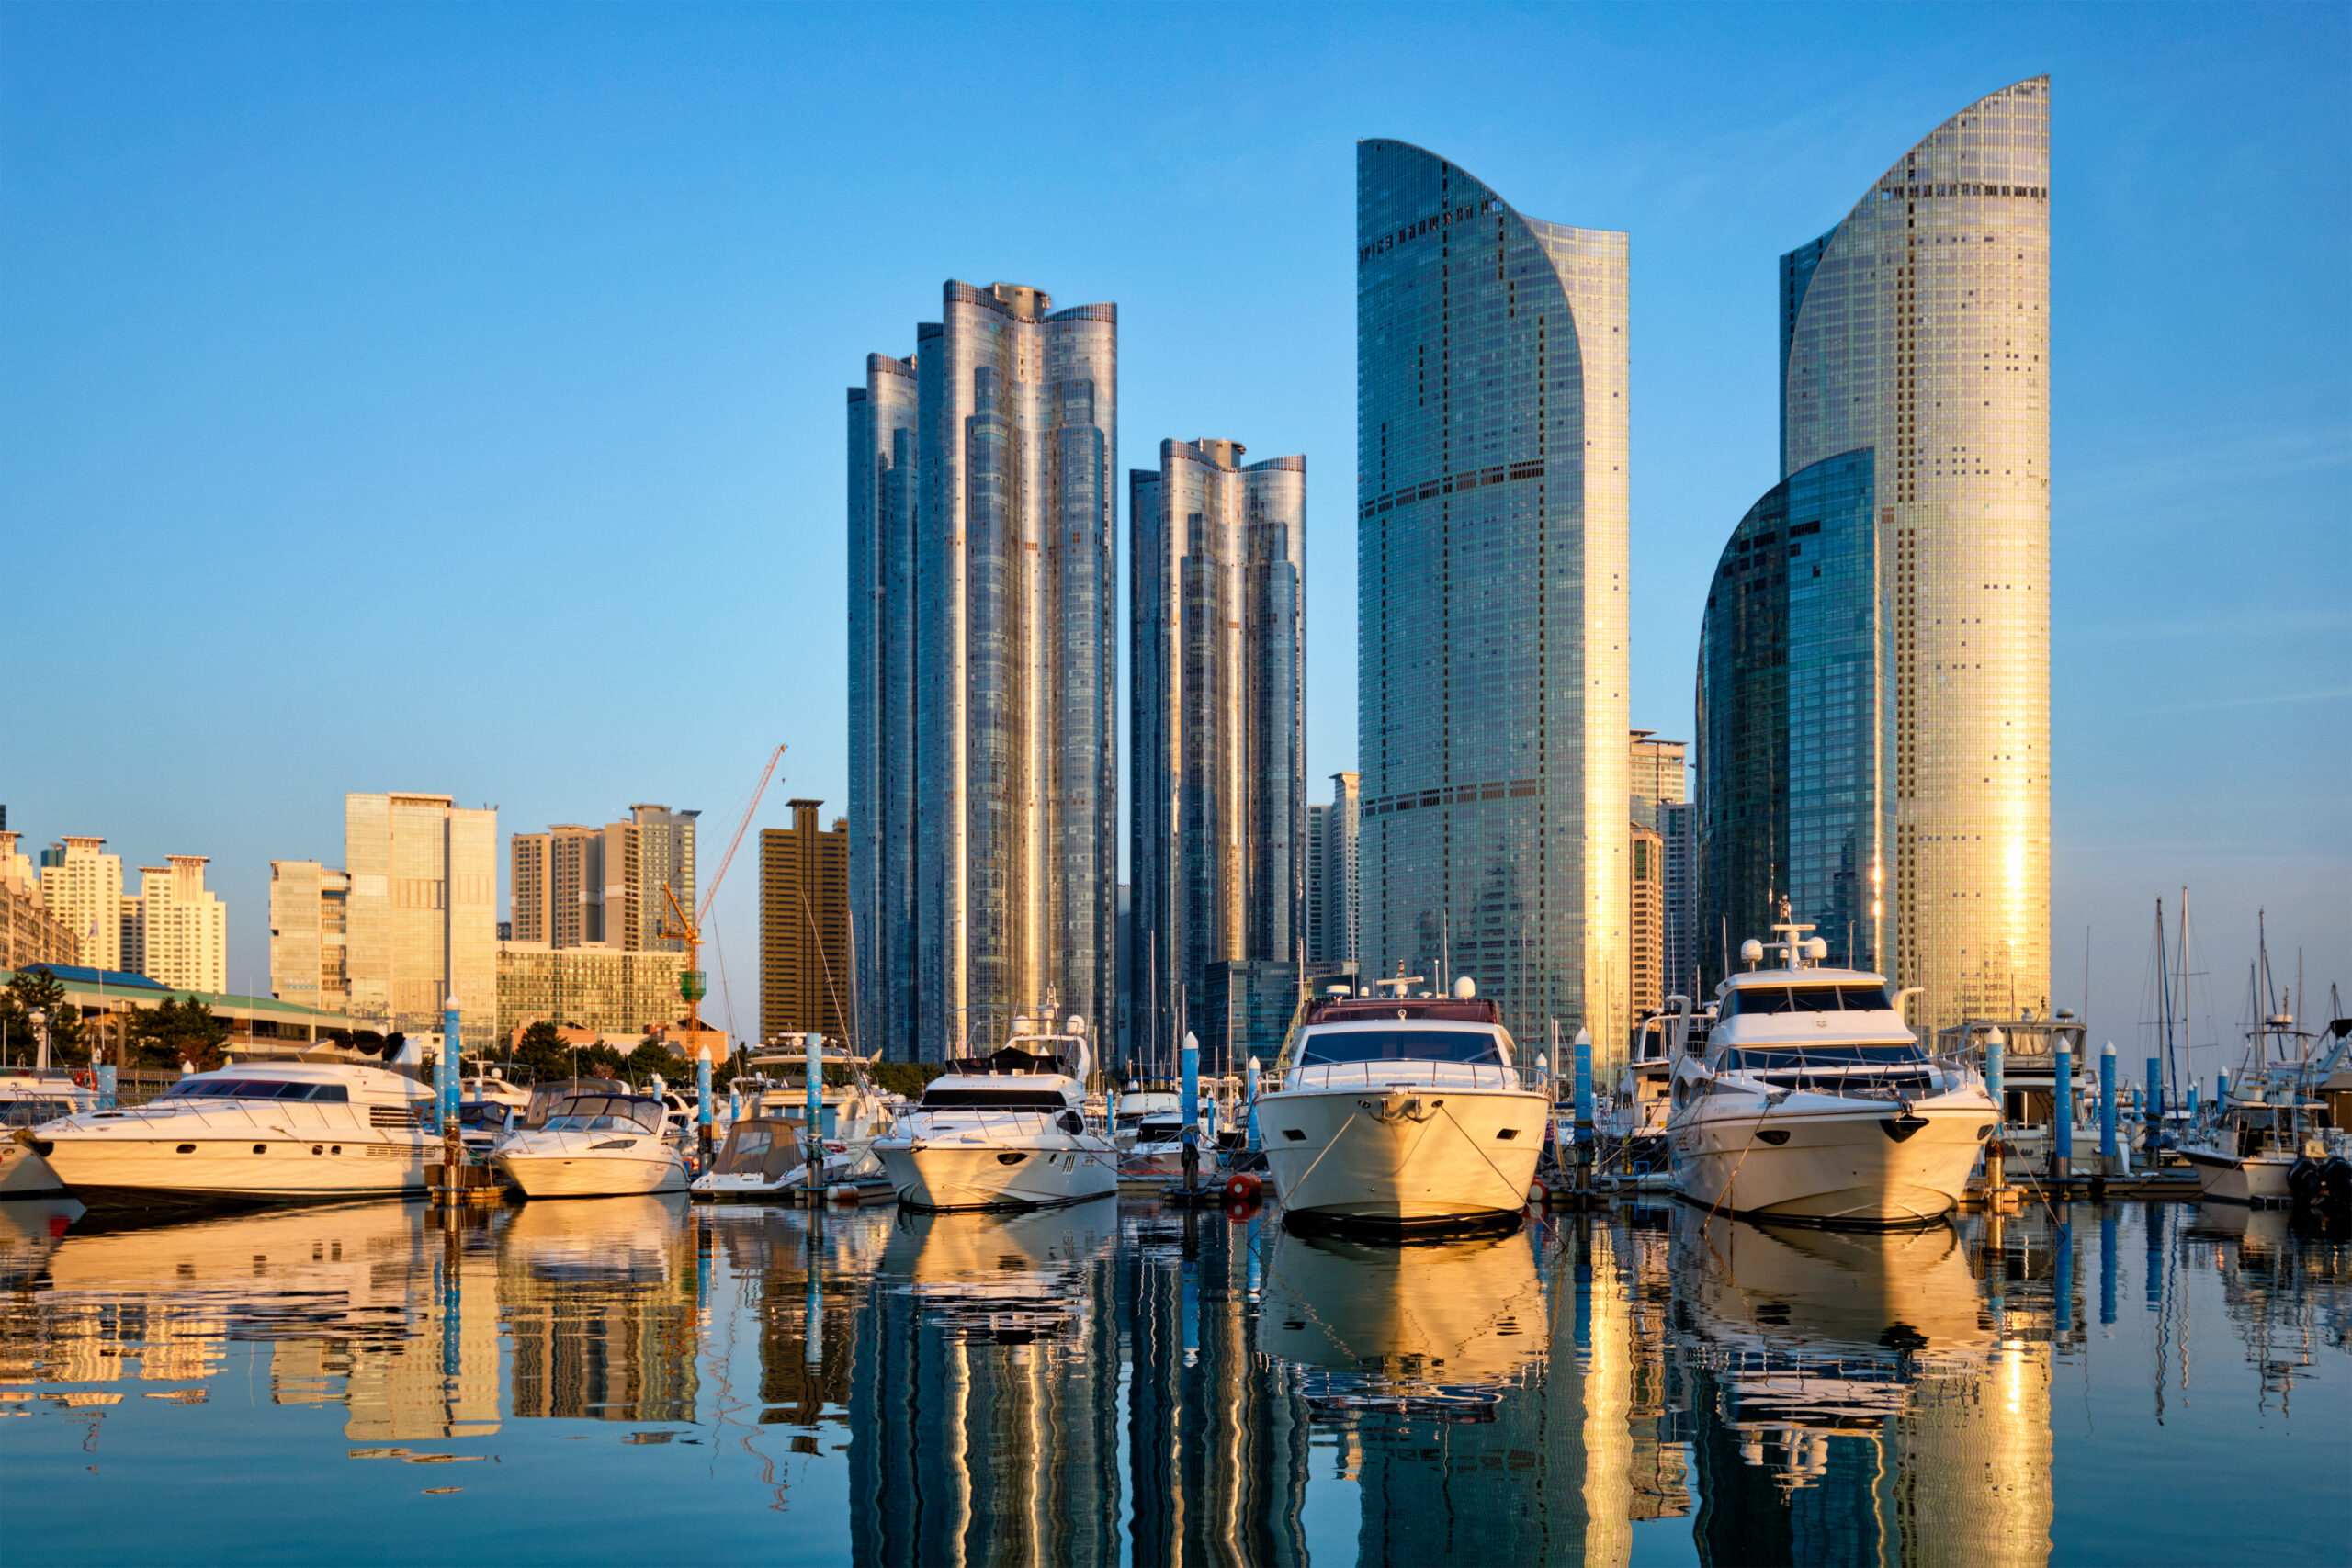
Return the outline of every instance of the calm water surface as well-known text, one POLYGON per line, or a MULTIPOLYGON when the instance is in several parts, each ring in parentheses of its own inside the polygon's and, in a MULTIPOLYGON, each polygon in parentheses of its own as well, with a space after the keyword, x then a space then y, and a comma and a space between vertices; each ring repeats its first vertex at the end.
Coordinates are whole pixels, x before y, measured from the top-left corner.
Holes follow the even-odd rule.
POLYGON ((1549 1222, 1506 1239, 1394 1249, 1295 1237, 1269 1212, 1243 1221, 1114 1201, 1028 1216, 819 1213, 617 1199, 535 1203, 448 1224, 413 1204, 310 1208, 125 1227, 60 1203, 0 1205, 0 1540, 17 1564, 145 1561, 587 1563, 667 1557, 789 1562, 2344 1562, 2352 1553, 2352 1246, 2291 1235, 2283 1216, 2180 1206, 2088 1205, 1894 1237, 1758 1228, 1669 1204, 1549 1222))

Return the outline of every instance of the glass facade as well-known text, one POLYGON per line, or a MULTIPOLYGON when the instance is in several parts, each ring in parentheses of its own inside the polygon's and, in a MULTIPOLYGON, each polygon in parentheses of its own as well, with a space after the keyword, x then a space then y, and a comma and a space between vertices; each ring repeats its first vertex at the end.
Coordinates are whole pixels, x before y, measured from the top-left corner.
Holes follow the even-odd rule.
POLYGON ((1134 1002, 1141 1036, 1135 1048, 1158 1071, 1172 1062, 1184 1027, 1206 1018, 1208 966, 1222 962, 1295 960, 1306 939, 1306 805, 1304 772, 1305 458, 1288 456, 1242 467, 1238 443, 1164 441, 1159 469, 1131 473, 1133 549, 1130 860, 1141 994, 1134 1002))
POLYGON ((1704 991, 1724 976, 1747 936, 1769 936, 1780 897, 1788 897, 1794 919, 1815 923, 1838 963, 1881 970, 1883 936, 1872 882, 1884 859, 1888 743, 1883 672, 1889 644, 1879 601, 1872 456, 1862 450, 1814 465, 1775 486, 1745 516, 1718 561, 1702 621, 1698 684, 1701 904, 1696 956, 1704 991))
POLYGON ((869 356, 866 387, 850 389, 849 415, 852 897, 864 1033, 894 1058, 935 1059, 1001 1035, 1014 1015, 1047 1005, 1099 1022, 1110 1018, 1115 856, 1114 715, 1116 310, 1107 303, 1054 310, 1049 295, 1021 285, 948 282, 941 321, 920 325, 912 359, 869 356))
POLYGON ((1883 890, 1855 920, 1884 919, 1891 970, 1926 993, 1913 1018, 1935 1027, 2015 1005, 2047 1007, 2049 984, 2049 78, 2008 86, 1962 109, 1894 164, 1833 231, 1781 258, 1782 475, 1792 477, 1847 452, 1874 455, 1877 603, 1886 638, 1880 729, 1892 732, 1883 890))
POLYGON ((1329 804, 1310 807, 1309 844, 1307 956, 1312 963, 1353 963, 1358 956, 1360 920, 1359 878, 1361 811, 1359 775, 1351 771, 1332 774, 1333 798, 1329 804))
POLYGON ((1618 1049, 1628 989, 1627 235, 1533 220, 1445 159, 1401 142, 1370 140, 1358 145, 1361 955, 1366 973, 1472 976, 1519 1038, 1539 1040, 1551 1018, 1571 1032, 1589 1019, 1604 1057, 1618 1049))

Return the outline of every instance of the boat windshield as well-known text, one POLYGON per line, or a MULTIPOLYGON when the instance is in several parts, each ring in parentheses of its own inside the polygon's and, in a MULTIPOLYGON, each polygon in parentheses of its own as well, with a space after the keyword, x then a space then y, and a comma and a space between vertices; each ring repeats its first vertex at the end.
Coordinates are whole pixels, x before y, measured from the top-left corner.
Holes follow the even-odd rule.
POLYGON ((662 1119, 659 1102, 648 1100, 610 1097, 579 1097, 566 1102, 546 1124, 548 1131, 582 1131, 633 1130, 641 1133, 652 1133, 662 1119))
POLYGON ((159 1099, 226 1098, 251 1100, 310 1100, 344 1103, 349 1102, 349 1088, 344 1084, 238 1078, 181 1080, 159 1099))
POLYGON ((1724 998, 1722 1016, 1851 1011, 1891 1011, 1893 1005, 1883 984, 1843 984, 1831 985, 1734 987, 1724 998))
POLYGON ((74 1107, 69 1100, 62 1100, 24 1098, 0 1100, 0 1125, 10 1128, 29 1127, 74 1114, 74 1107))
POLYGON ((1864 1066, 1920 1064, 1927 1058, 1917 1044, 1885 1043, 1876 1044, 1815 1045, 1725 1050, 1723 1066, 1728 1070, 1767 1070, 1794 1068, 1864 1066))
POLYGON ((932 1087, 926 1089, 918 1108, 925 1111, 958 1109, 1011 1110, 1057 1111, 1065 1109, 1067 1103, 1062 1095, 1054 1091, 1032 1089, 956 1088, 932 1087))
POLYGON ((1503 1061, 1496 1034, 1483 1030, 1398 1029, 1348 1029, 1307 1033, 1300 1044, 1298 1065, 1391 1061, 1408 1061, 1500 1065, 1503 1061))

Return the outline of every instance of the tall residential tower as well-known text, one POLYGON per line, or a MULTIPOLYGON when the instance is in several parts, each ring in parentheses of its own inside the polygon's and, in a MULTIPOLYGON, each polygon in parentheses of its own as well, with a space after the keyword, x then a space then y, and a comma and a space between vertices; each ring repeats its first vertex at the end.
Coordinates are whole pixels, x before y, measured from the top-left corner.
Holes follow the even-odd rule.
POLYGON ((1926 989, 1914 1019, 1933 1028, 2015 1005, 2047 1006, 2049 985, 2049 80, 2043 76, 2014 85, 1964 107, 1897 161, 1834 230, 1781 259, 1782 478, 1734 532, 1710 592, 1700 668, 1703 891, 1701 957, 1758 931, 1780 896, 1843 953, 1926 989))
POLYGON ((1620 1051, 1628 986, 1628 725, 1627 235, 1532 220, 1455 164, 1401 141, 1366 141, 1358 146, 1360 762, 1363 771, 1362 957, 1369 972, 1473 976, 1521 1038, 1538 1039, 1551 1018, 1568 1031, 1589 1021, 1604 1059, 1620 1051))
POLYGON ((1294 455, 1242 466, 1238 442, 1162 442, 1160 468, 1131 473, 1133 673, 1131 697, 1131 863, 1139 1055, 1166 1067, 1182 1038, 1179 1018, 1205 1034, 1210 965, 1221 962, 1297 962, 1304 957, 1307 858, 1304 694, 1306 462, 1294 455))
POLYGON ((941 321, 919 325, 911 358, 869 355, 865 385, 849 389, 851 887, 862 1037, 894 1058, 931 1059, 999 1039, 1015 1014, 1047 1004, 1106 1026, 1110 1019, 1116 875, 1114 716, 1116 310, 1107 303, 1060 310, 1032 287, 946 283, 941 321))

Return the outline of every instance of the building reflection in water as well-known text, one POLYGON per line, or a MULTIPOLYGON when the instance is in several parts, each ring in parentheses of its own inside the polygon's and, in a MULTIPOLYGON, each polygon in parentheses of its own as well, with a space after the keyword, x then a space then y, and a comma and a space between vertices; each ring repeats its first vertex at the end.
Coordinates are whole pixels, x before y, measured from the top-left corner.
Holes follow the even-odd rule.
POLYGON ((1023 1213, 897 1214, 883 1250, 885 1285, 873 1292, 860 1315, 851 1393, 852 1536, 858 1562, 888 1563, 1107 1562, 1120 1557, 1118 1413, 1121 1354, 1110 1267, 1117 1224, 1115 1198, 1023 1213))
POLYGON ((1301 1564, 1307 1560, 1300 1517, 1308 1477, 1309 1407, 1292 1393, 1283 1367, 1252 1343, 1252 1316, 1261 1331, 1268 1314, 1267 1249, 1291 1245, 1262 1214, 1238 1225, 1216 1213, 1152 1212, 1131 1219, 1125 1234, 1119 1271, 1121 1315, 1131 1365, 1127 1435, 1133 1560, 1139 1562, 1301 1564))

